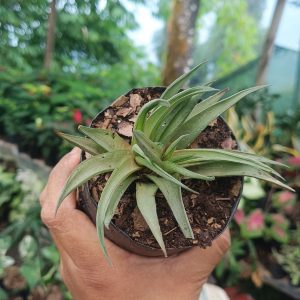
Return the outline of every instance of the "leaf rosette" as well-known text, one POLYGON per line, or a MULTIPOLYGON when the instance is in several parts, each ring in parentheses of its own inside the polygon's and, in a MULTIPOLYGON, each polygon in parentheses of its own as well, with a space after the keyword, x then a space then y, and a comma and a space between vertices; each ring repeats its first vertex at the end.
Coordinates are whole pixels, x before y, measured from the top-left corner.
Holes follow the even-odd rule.
POLYGON ((89 158, 80 163, 73 171, 66 183, 57 204, 57 209, 67 195, 94 177, 102 174, 111 173, 100 196, 97 209, 96 225, 101 247, 106 257, 108 257, 104 236, 104 227, 108 228, 117 207, 123 195, 131 184, 135 182, 137 206, 166 257, 167 255, 157 214, 155 194, 159 189, 164 196, 185 238, 193 240, 194 236, 182 199, 182 189, 197 194, 199 193, 183 183, 183 179, 191 179, 211 181, 218 177, 239 176, 247 176, 257 178, 286 189, 293 191, 290 187, 285 184, 279 173, 271 167, 275 165, 285 167, 281 163, 270 160, 264 157, 236 150, 214 149, 191 149, 190 145, 209 124, 219 116, 246 96, 265 87, 261 86, 252 87, 225 98, 227 90, 219 91, 207 84, 182 90, 184 85, 202 64, 200 64, 173 82, 162 94, 159 99, 151 100, 142 107, 139 112, 133 128, 132 139, 128 142, 116 133, 109 129, 91 128, 79 125, 79 131, 85 136, 75 136, 58 132, 61 137, 90 154, 89 158), (211 94, 203 100, 206 93, 211 94))

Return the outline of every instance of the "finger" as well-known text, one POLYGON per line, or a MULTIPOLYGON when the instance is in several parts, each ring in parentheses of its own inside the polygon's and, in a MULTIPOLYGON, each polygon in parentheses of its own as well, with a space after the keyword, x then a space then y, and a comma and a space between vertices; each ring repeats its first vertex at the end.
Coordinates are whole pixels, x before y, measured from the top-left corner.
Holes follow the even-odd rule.
MULTIPOLYGON (((75 193, 70 194, 62 203, 56 215, 56 210, 57 200, 64 186, 67 179, 80 160, 80 149, 74 148, 71 152, 66 155, 55 167, 52 171, 49 177, 48 183, 41 196, 43 205, 41 215, 43 221, 48 227, 57 244, 60 248, 60 252, 66 252, 74 262, 90 261, 94 264, 95 259, 104 261, 95 227, 86 215, 82 212, 76 209, 76 200, 75 193), (94 259, 88 258, 95 255, 94 259)), ((126 251, 121 249, 107 240, 107 247, 111 256, 120 256, 128 255, 126 251)))
MULTIPOLYGON (((65 155, 53 169, 49 176, 48 182, 42 193, 41 192, 40 200, 42 207, 42 213, 49 217, 54 217, 56 209, 57 202, 60 194, 68 178, 73 170, 80 161, 80 149, 75 147, 72 151, 65 155)), ((63 207, 76 208, 76 200, 73 195, 65 199, 61 208, 63 211, 63 207)))
POLYGON ((72 172, 79 163, 80 161, 80 155, 81 151, 79 148, 75 147, 72 151, 65 155, 53 169, 49 176, 48 185, 47 187, 48 193, 51 196, 50 199, 46 201, 53 203, 55 207, 56 206, 56 202, 68 178, 71 174, 72 172))
MULTIPOLYGON (((81 211, 76 209, 72 209, 62 218, 56 218, 49 228, 55 242, 59 249, 60 253, 64 253, 67 254, 77 267, 91 269, 95 268, 95 266, 106 269, 109 265, 102 252, 99 239, 96 230, 95 226, 90 220, 87 215, 81 211)), ((117 265, 121 261, 125 261, 130 254, 127 251, 120 248, 109 240, 105 239, 105 244, 112 262, 117 265)))
POLYGON ((215 266, 225 254, 229 248, 230 244, 230 234, 229 229, 226 229, 218 238, 213 241, 211 246, 204 249, 197 247, 195 247, 191 250, 187 252, 187 255, 194 256, 195 259, 200 259, 208 264, 215 266))
POLYGON ((57 195, 62 189, 68 177, 79 162, 80 160, 80 148, 75 147, 61 159, 58 163, 52 170, 49 176, 48 181, 46 185, 41 193, 40 198, 40 203, 42 207, 46 201, 50 202, 47 199, 49 187, 52 193, 55 193, 52 198, 56 197, 57 195))
POLYGON ((209 275, 217 264, 225 254, 229 248, 230 244, 230 236, 229 229, 226 229, 218 238, 213 241, 211 246, 204 249, 198 247, 194 247, 190 250, 184 252, 180 254, 176 257, 171 257, 171 263, 175 263, 180 270, 180 272, 184 272, 192 270, 192 271, 196 271, 199 269, 204 275, 209 275))

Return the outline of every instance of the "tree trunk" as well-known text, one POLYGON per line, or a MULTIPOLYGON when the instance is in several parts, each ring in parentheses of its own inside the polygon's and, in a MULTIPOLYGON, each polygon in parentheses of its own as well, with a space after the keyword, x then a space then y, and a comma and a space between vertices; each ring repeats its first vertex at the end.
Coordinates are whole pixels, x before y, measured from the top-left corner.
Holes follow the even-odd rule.
POLYGON ((292 103, 294 111, 296 111, 299 107, 300 109, 300 42, 299 45, 297 67, 297 71, 295 85, 294 91, 293 104, 292 103))
POLYGON ((256 84, 258 85, 265 84, 266 78, 266 73, 269 61, 271 57, 274 42, 279 25, 282 15, 286 1, 287 0, 277 0, 276 8, 275 8, 271 24, 266 37, 263 48, 262 54, 260 59, 257 73, 256 78, 256 84))
POLYGON ((50 8, 51 9, 49 15, 48 20, 48 24, 47 35, 45 52, 44 57, 44 69, 49 70, 51 63, 53 55, 54 48, 55 42, 55 37, 56 17, 56 0, 52 0, 50 8))
POLYGON ((171 15, 168 24, 168 38, 166 56, 165 64, 162 76, 162 81, 164 85, 168 85, 184 72, 190 64, 191 53, 195 31, 196 21, 200 5, 200 0, 174 0, 171 15))

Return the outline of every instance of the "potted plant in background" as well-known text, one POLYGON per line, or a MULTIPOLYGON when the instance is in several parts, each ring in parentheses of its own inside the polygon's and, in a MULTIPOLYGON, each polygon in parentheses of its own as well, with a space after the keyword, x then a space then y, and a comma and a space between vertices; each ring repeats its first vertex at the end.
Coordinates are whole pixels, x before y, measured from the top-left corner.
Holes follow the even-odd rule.
POLYGON ((200 64, 179 78, 166 88, 160 87, 134 89, 120 97, 92 121, 91 127, 79 126, 79 130, 86 137, 76 136, 59 133, 63 138, 82 149, 82 162, 75 169, 69 178, 58 201, 58 207, 69 193, 81 186, 79 204, 95 223, 103 252, 108 256, 104 240, 105 235, 120 246, 137 254, 153 256, 172 254, 194 246, 207 247, 217 236, 223 232, 236 210, 242 189, 243 176, 255 177, 272 183, 287 189, 293 190, 281 181, 282 177, 270 165, 282 165, 266 158, 238 150, 238 143, 230 129, 220 116, 224 112, 248 94, 260 90, 263 86, 250 88, 226 98, 222 99, 227 90, 218 91, 207 84, 182 90, 183 86, 202 64, 200 64), (204 93, 209 93, 208 97, 203 100, 204 93))
MULTIPOLYGON (((300 225, 297 230, 293 230, 291 238, 288 244, 282 246, 280 252, 275 250, 274 249, 273 254, 276 260, 288 275, 290 280, 291 285, 296 287, 300 287, 300 225)), ((297 295, 300 295, 299 291, 297 295)))

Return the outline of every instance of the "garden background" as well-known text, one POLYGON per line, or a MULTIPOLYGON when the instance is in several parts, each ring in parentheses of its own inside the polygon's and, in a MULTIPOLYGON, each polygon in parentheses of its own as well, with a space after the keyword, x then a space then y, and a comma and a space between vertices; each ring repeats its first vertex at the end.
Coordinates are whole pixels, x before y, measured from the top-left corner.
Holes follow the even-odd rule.
POLYGON ((54 134, 56 130, 73 133, 79 124, 89 124, 92 118, 109 103, 132 88, 167 84, 190 67, 204 60, 209 61, 191 80, 192 84, 214 79, 216 88, 230 87, 230 93, 257 84, 271 84, 262 92, 249 96, 224 116, 240 141, 241 148, 287 163, 291 167, 282 174, 296 191, 295 195, 253 179, 246 179, 242 200, 231 226, 232 247, 209 280, 226 289, 232 299, 242 299, 246 294, 254 299, 300 299, 300 111, 300 1, 294 0, 172 0, 107 0, 32 0, 20 1, 0 0, 0 299, 71 299, 58 274, 59 256, 46 229, 40 221, 38 198, 51 167, 71 148, 54 134))

